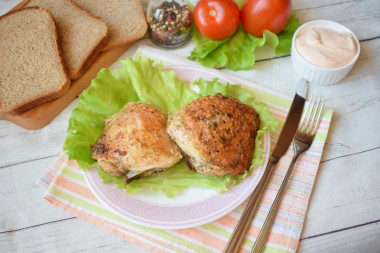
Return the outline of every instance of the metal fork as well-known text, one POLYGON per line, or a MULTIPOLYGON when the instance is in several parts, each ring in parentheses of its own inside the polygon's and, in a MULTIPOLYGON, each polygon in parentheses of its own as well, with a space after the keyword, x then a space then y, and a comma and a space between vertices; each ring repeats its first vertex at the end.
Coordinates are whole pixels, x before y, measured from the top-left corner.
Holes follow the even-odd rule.
POLYGON ((302 116, 300 125, 296 133, 293 141, 293 145, 294 155, 278 192, 272 205, 268 215, 258 236, 252 249, 251 253, 261 253, 266 243, 267 237, 270 231, 278 210, 284 193, 295 164, 299 156, 308 149, 311 145, 315 137, 321 118, 323 108, 324 104, 324 100, 318 97, 311 98, 305 109, 303 116, 302 116))

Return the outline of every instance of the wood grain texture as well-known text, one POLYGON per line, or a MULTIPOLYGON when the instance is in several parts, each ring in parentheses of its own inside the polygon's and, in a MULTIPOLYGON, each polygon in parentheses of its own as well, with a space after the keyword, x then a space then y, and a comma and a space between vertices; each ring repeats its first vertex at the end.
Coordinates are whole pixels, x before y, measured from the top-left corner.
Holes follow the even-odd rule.
POLYGON ((77 218, 68 218, 44 224, 15 231, 0 233, 0 252, 90 252, 122 252, 147 253, 148 251, 138 247, 94 226, 83 221, 77 218))
POLYGON ((325 235, 317 236, 310 238, 301 239, 299 247, 298 252, 317 253, 321 252, 336 253, 342 253, 340 252, 349 253, 365 252, 368 253, 378 253, 380 248, 380 221, 375 223, 374 223, 349 229, 326 234, 325 235))
MULTIPOLYGON (((310 86, 310 93, 326 98, 326 107, 334 109, 333 120, 307 214, 298 252, 343 252, 354 253, 359 252, 378 253, 380 248, 380 207, 379 203, 380 195, 380 135, 377 130, 380 123, 380 74, 378 70, 380 65, 380 2, 376 0, 357 1, 353 0, 323 0, 319 1, 293 0, 293 7, 302 22, 315 19, 329 19, 339 22, 353 30, 360 40, 361 48, 360 58, 347 78, 338 84, 330 86, 310 86)), ((145 250, 91 225, 52 206, 42 198, 44 191, 35 182, 60 151, 66 135, 67 121, 78 101, 76 97, 65 109, 44 128, 36 130, 26 130, 5 120, 0 120, 0 252, 120 252, 143 253, 145 250)), ((293 70, 289 56, 277 57, 267 47, 258 52, 257 61, 253 69, 249 71, 223 71, 254 82, 292 97, 299 78, 293 70)), ((130 47, 120 58, 131 57, 140 44, 152 45, 148 39, 143 39, 130 47)), ((5 13, 19 1, 14 0, 0 1, 0 13, 5 13)), ((183 57, 189 56, 192 45, 169 51, 183 57)), ((120 62, 116 61, 109 68, 114 69, 120 66, 120 62)))

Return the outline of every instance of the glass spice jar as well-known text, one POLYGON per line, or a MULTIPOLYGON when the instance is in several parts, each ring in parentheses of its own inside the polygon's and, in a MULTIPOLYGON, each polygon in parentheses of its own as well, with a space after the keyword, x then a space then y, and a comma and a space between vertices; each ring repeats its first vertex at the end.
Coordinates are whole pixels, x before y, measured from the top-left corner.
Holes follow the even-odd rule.
POLYGON ((147 16, 149 27, 148 34, 153 43, 159 46, 167 48, 175 48, 186 44, 191 39, 192 17, 191 7, 183 0, 150 0, 147 11, 147 16))

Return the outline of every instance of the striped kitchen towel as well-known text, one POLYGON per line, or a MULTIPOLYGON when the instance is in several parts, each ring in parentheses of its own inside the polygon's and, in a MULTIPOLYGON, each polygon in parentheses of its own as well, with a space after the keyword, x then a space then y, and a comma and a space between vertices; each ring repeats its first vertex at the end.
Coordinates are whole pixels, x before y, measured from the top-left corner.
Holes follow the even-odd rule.
MULTIPOLYGON (((246 205, 246 201, 225 216, 207 224, 193 228, 169 230, 161 230, 138 225, 119 216, 102 205, 93 194, 86 183, 81 170, 75 161, 68 161, 66 154, 62 152, 49 169, 41 176, 40 184, 47 188, 44 198, 52 204, 64 210, 72 215, 80 218, 152 252, 221 252, 233 231, 246 205)), ((325 109, 323 116, 316 138, 311 148, 300 157, 294 170, 274 224, 269 237, 265 252, 295 252, 297 248, 301 234, 310 197, 318 169, 332 116, 332 111, 325 109)), ((293 154, 291 147, 278 164, 275 172, 260 204, 258 212, 249 229, 243 244, 242 252, 249 252, 257 236, 285 174, 293 154)), ((232 76, 227 76, 230 80, 249 87, 253 90, 257 99, 266 102, 270 108, 271 113, 282 122, 284 121, 291 103, 290 99, 267 89, 232 76)), ((162 61, 166 64, 185 64, 192 65, 196 63, 167 53, 163 54, 159 50, 143 46, 138 49, 137 54, 142 54, 162 61)), ((280 129, 271 136, 271 147, 273 148, 277 139, 280 129)))

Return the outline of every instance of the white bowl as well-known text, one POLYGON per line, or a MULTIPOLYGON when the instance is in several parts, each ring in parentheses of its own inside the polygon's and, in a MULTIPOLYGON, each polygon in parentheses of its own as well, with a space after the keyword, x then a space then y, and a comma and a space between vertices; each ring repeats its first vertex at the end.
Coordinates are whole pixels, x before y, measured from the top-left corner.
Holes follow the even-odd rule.
POLYGON ((359 41, 353 32, 346 27, 338 23, 332 21, 326 20, 314 20, 316 21, 311 21, 304 24, 297 29, 293 37, 292 43, 291 54, 291 58, 293 66, 297 74, 301 77, 307 80, 312 84, 325 85, 329 85, 337 83, 346 77, 356 62, 359 56, 360 52, 360 46, 359 41), (306 60, 300 55, 295 46, 295 40, 300 31, 310 26, 327 28, 341 32, 347 32, 351 34, 353 38, 357 45, 357 52, 354 58, 347 64, 341 67, 335 68, 328 68, 317 66, 313 64, 306 60))

